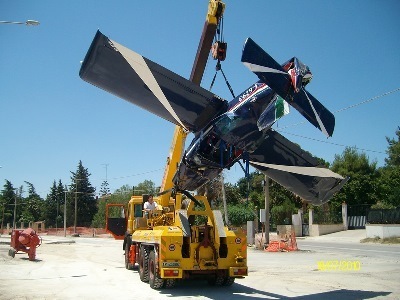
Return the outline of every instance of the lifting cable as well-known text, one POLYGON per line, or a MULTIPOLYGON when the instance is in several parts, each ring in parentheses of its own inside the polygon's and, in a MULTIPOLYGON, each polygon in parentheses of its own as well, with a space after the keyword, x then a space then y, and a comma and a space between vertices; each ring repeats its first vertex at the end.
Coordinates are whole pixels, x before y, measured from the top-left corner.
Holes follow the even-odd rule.
POLYGON ((214 38, 214 44, 212 45, 211 52, 213 59, 218 61, 217 62, 215 69, 216 69, 209 91, 210 89, 210 92, 215 82, 218 71, 222 71, 221 72, 224 78, 226 84, 233 98, 235 98, 235 96, 232 88, 228 81, 226 76, 222 69, 221 62, 222 61, 224 61, 226 57, 227 45, 223 38, 223 17, 221 17, 217 28, 216 34, 214 38))

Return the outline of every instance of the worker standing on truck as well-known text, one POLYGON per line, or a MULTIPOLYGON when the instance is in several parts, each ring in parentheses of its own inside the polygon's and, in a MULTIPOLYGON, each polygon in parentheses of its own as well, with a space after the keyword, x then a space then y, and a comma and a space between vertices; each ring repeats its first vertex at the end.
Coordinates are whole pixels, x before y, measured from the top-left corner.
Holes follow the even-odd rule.
POLYGON ((150 212, 156 209, 157 208, 157 204, 158 203, 154 202, 153 195, 149 195, 148 198, 148 199, 144 204, 144 206, 145 216, 148 217, 150 212))

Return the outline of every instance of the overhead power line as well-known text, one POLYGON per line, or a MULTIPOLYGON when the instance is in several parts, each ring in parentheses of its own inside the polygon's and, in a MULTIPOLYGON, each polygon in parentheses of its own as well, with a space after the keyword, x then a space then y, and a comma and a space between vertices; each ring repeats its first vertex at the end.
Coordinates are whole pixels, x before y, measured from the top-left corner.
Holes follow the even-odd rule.
MULTIPOLYGON (((279 132, 290 135, 302 138, 311 140, 320 142, 337 146, 344 147, 349 147, 346 145, 335 143, 330 142, 323 140, 321 140, 304 136, 291 133, 280 130, 276 130, 279 132)), ((354 146, 350 146, 353 148, 363 151, 372 152, 381 154, 385 154, 386 153, 379 151, 360 148, 354 146)))
MULTIPOLYGON (((389 95, 400 91, 400 87, 395 89, 373 97, 356 104, 351 105, 347 107, 335 111, 332 113, 336 114, 340 112, 348 110, 359 106, 376 100, 389 95)), ((285 129, 289 127, 292 127, 307 123, 305 122, 307 121, 302 121, 294 124, 288 125, 287 125, 281 128, 281 129, 285 129)))
POLYGON ((352 105, 342 109, 336 111, 333 113, 336 113, 344 111, 358 106, 371 102, 383 97, 394 93, 400 91, 400 88, 398 88, 393 90, 382 94, 371 98, 367 100, 361 102, 357 104, 352 105))
POLYGON ((141 173, 130 175, 118 177, 111 178, 111 180, 114 180, 128 178, 138 176, 139 176, 151 173, 158 172, 162 170, 164 170, 164 168, 160 168, 160 169, 153 170, 141 173))

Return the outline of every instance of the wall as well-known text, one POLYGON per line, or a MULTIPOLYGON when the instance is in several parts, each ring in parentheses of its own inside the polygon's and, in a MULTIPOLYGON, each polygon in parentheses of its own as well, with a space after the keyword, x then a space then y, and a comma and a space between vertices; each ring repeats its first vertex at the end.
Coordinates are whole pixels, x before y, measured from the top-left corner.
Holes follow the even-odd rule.
POLYGON ((311 224, 313 225, 309 225, 309 235, 312 236, 318 236, 331 233, 337 232, 345 230, 344 225, 342 224, 311 224))
POLYGON ((395 237, 400 237, 400 224, 367 224, 366 227, 366 237, 369 238, 373 238, 378 237, 382 239, 384 238, 395 237))
POLYGON ((280 235, 290 234, 293 228, 295 231, 295 237, 302 236, 301 231, 301 226, 295 225, 277 225, 277 234, 280 235))

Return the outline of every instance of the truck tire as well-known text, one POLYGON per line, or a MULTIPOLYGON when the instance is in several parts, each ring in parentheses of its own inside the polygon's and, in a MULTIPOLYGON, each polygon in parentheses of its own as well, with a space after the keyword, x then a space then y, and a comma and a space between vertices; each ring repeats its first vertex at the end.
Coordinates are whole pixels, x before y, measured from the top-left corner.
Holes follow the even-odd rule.
POLYGON ((225 278, 223 285, 226 286, 230 286, 234 283, 235 279, 235 277, 229 277, 229 276, 225 278))
POLYGON ((230 286, 234 283, 235 279, 234 277, 230 277, 228 274, 222 275, 224 274, 218 274, 214 276, 213 276, 208 279, 208 283, 213 286, 230 286))
POLYGON ((176 279, 168 278, 170 279, 164 279, 164 288, 169 289, 174 288, 176 283, 176 279))
POLYGON ((148 270, 149 264, 149 252, 147 248, 142 246, 140 247, 139 264, 139 272, 140 280, 143 282, 148 282, 149 280, 149 268, 148 270))
POLYGON ((161 278, 159 276, 156 271, 156 266, 157 262, 155 260, 155 255, 154 251, 151 251, 149 255, 149 265, 148 263, 149 269, 149 283, 151 288, 154 289, 160 289, 162 288, 164 284, 164 280, 161 278))
POLYGON ((130 240, 126 242, 125 247, 125 268, 129 270, 133 270, 134 269, 134 265, 130 263, 129 262, 130 250, 131 242, 130 240))
POLYGON ((216 276, 212 276, 207 279, 209 285, 214 286, 222 286, 224 284, 225 278, 224 276, 218 275, 214 275, 216 276))

